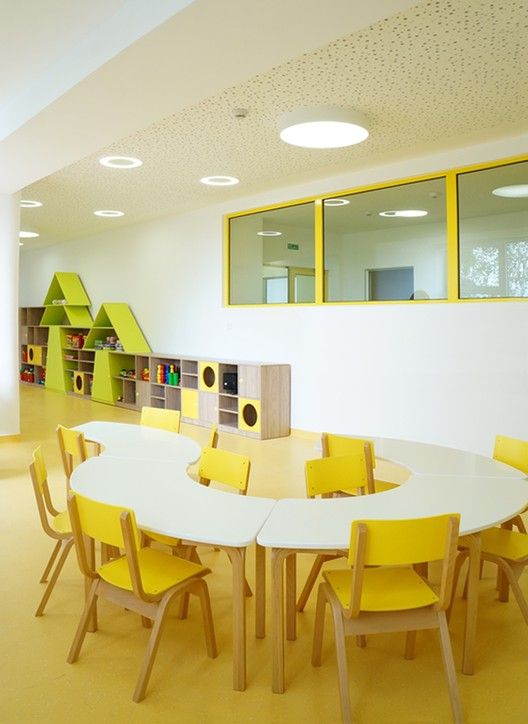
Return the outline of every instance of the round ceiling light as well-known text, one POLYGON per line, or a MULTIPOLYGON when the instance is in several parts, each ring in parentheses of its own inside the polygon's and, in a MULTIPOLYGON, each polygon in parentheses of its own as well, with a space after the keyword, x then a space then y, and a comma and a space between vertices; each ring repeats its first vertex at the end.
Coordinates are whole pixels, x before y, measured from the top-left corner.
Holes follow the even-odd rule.
POLYGON ((19 234, 19 238, 35 238, 39 237, 39 233, 35 232, 27 231, 20 231, 19 234))
POLYGON ((216 186, 228 186, 235 185, 239 183, 239 179, 235 177, 231 176, 221 175, 215 175, 213 176, 209 176, 203 177, 199 180, 202 184, 216 186))
POLYGON ((20 203, 20 207, 25 208, 34 208, 43 206, 43 203, 39 201, 33 200, 21 200, 20 203))
POLYGON ((283 232, 270 230, 268 231, 261 231, 257 232, 257 235, 265 237, 274 237, 281 236, 283 232))
POLYGON ((336 198, 332 199, 328 199, 324 200, 324 206, 335 207, 347 205, 351 202, 349 200, 341 198, 336 198))
POLYGON ((23 242, 19 242, 19 246, 23 246, 25 244, 23 242))
POLYGON ((301 109, 284 114, 281 118, 279 123, 280 139, 289 144, 309 148, 317 148, 324 149, 345 147, 359 143, 365 140, 369 135, 364 117, 359 113, 351 109, 330 106, 312 109, 301 109))
POLYGON ((412 209, 404 210, 390 210, 379 212, 379 215, 383 217, 398 217, 413 218, 422 217, 428 215, 428 213, 426 210, 412 209))
POLYGON ((528 184, 518 184, 514 185, 500 187, 492 190, 492 194, 496 196, 508 198, 524 198, 528 197, 528 184))
POLYGON ((117 210, 96 210, 98 211, 94 211, 94 215, 101 217, 119 217, 124 216, 124 212, 117 210))
POLYGON ((107 156, 99 159, 100 164, 107 167, 123 169, 136 168, 142 165, 144 163, 139 159, 134 157, 118 156, 107 156))

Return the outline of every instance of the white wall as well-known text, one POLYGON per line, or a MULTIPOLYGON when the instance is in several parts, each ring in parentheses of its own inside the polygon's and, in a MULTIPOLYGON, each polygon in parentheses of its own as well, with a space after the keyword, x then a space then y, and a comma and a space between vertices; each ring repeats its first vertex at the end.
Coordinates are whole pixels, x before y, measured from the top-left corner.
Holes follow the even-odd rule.
POLYGON ((202 356, 290 363, 292 367, 292 428, 371 434, 437 442, 490 454, 496 432, 528 438, 526 407, 528 396, 528 306, 527 302, 397 305, 330 305, 325 307, 223 308, 222 303, 223 213, 394 178, 399 178, 528 151, 528 136, 408 161, 282 189, 179 216, 160 219, 24 254, 21 272, 21 305, 41 304, 54 271, 78 271, 91 298, 94 312, 103 301, 128 301, 154 350, 202 356))
POLYGON ((19 195, 10 195, 0 194, 0 371, 0 436, 13 435, 19 432, 18 355, 18 312, 17 308, 19 249, 19 220, 20 216, 19 195))

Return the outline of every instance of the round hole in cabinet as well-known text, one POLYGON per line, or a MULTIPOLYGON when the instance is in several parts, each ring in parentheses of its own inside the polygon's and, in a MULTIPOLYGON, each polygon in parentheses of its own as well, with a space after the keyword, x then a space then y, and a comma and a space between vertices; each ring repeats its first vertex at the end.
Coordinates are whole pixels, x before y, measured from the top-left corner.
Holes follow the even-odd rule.
POLYGON ((29 360, 31 363, 34 359, 34 352, 33 348, 29 348, 29 352, 28 357, 29 355, 29 360))
POLYGON ((258 418, 257 412, 255 408, 252 404, 248 403, 244 406, 242 413, 244 421, 249 427, 253 427, 256 423, 258 418))
POLYGON ((79 391, 81 391, 83 386, 83 380, 81 376, 76 376, 75 383, 76 389, 79 391))
POLYGON ((209 388, 213 387, 215 383, 216 377, 214 369, 210 366, 206 366, 203 370, 202 375, 203 380, 205 385, 209 388))

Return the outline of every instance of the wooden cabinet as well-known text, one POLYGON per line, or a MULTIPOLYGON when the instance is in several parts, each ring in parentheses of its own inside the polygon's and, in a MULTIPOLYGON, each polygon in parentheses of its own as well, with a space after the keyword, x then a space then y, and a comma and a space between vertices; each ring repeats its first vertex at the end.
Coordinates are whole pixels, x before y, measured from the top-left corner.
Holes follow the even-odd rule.
POLYGON ((69 300, 65 290, 68 284, 80 293, 72 278, 57 274, 48 297, 52 300, 49 306, 20 308, 21 381, 30 384, 45 384, 48 388, 90 398, 95 401, 138 410, 144 405, 181 411, 182 421, 207 426, 218 425, 219 429, 260 439, 280 437, 290 435, 290 366, 228 360, 192 358, 182 355, 152 353, 128 306, 124 304, 103 304, 91 328, 72 324, 74 320, 86 319, 87 310, 81 311, 82 296, 67 304, 52 304, 58 300, 69 300), (42 321, 47 312, 48 325, 43 325, 42 321))

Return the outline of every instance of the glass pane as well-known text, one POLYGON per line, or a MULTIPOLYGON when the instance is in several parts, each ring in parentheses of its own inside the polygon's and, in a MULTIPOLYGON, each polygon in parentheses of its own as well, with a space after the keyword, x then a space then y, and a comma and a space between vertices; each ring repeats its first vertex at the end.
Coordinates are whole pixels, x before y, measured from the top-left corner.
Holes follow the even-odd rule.
POLYGON ((230 304, 262 304, 315 302, 314 272, 315 262, 314 233, 314 204, 311 202, 237 217, 230 220, 230 304))
POLYGON ((465 173, 458 176, 459 215, 460 293, 461 298, 528 297, 528 161, 494 168, 465 173))
POLYGON ((365 301, 371 299, 399 300, 420 299, 441 299, 447 297, 447 261, 445 180, 441 178, 329 199, 324 201, 325 267, 325 301, 365 301))

